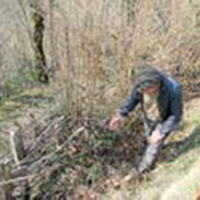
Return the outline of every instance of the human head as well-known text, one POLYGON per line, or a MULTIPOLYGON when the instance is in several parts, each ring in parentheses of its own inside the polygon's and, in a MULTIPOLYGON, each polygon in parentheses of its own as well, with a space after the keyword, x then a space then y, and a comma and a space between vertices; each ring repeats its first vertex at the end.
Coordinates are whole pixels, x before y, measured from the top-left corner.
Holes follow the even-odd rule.
POLYGON ((134 87, 138 92, 150 94, 157 93, 159 90, 162 78, 162 76, 160 72, 157 69, 153 68, 147 68, 149 69, 145 69, 138 74, 133 78, 133 85, 134 87))

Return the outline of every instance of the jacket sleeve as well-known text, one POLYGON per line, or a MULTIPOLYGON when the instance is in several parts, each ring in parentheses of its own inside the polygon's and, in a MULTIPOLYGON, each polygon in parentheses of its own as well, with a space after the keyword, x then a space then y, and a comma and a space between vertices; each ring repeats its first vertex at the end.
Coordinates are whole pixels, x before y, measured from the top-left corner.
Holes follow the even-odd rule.
POLYGON ((135 91, 134 88, 131 90, 131 94, 130 96, 119 110, 120 111, 118 111, 120 115, 125 117, 129 115, 129 114, 137 105, 141 100, 141 94, 135 91))
POLYGON ((170 113, 171 113, 167 119, 163 122, 161 128, 161 132, 162 134, 167 136, 170 132, 178 128, 179 124, 179 123, 181 120, 182 115, 183 111, 182 98, 182 90, 180 85, 179 87, 177 87, 174 93, 173 93, 171 97, 170 108, 170 113))

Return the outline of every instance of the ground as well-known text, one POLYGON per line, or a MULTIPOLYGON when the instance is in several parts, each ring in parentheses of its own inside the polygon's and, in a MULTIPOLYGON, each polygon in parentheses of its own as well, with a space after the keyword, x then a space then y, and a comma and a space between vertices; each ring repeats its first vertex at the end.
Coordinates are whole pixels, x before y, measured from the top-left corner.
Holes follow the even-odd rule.
MULTIPOLYGON (((200 156, 199 158, 200 150, 200 126, 199 122, 200 116, 200 98, 196 98, 184 103, 184 115, 181 129, 172 135, 167 141, 158 161, 156 168, 142 178, 142 180, 127 184, 121 185, 119 183, 122 178, 122 174, 128 169, 123 165, 113 172, 113 181, 107 185, 110 187, 99 199, 112 200, 176 200, 193 200, 195 195, 198 195, 198 191, 200 187, 200 156)), ((0 115, 1 133, 2 142, 1 149, 5 152, 9 152, 8 137, 6 130, 8 127, 18 125, 24 127, 31 122, 36 123, 38 119, 43 118, 45 114, 49 114, 55 103, 48 89, 44 88, 32 88, 15 97, 8 99, 1 103, 0 107, 1 117, 0 115)), ((107 180, 105 178, 104 183, 111 181, 111 179, 107 180)))
POLYGON ((196 98, 184 104, 184 115, 181 130, 175 133, 171 136, 167 142, 165 147, 160 156, 157 166, 153 171, 148 174, 146 178, 138 183, 137 187, 131 188, 126 186, 119 190, 112 190, 108 192, 106 199, 111 199, 116 200, 120 199, 141 200, 197 200, 197 196, 200 195, 200 156, 199 158, 200 150, 200 126, 199 122, 200 116, 200 112, 198 109, 200 105, 200 98, 196 98))

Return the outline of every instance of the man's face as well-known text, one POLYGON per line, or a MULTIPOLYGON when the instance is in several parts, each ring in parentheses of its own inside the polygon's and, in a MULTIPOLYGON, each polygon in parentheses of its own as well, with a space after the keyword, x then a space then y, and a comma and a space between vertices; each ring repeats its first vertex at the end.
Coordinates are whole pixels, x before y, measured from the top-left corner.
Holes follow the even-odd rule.
POLYGON ((157 96, 159 92, 159 86, 155 85, 157 86, 153 86, 146 89, 141 92, 150 96, 157 96))

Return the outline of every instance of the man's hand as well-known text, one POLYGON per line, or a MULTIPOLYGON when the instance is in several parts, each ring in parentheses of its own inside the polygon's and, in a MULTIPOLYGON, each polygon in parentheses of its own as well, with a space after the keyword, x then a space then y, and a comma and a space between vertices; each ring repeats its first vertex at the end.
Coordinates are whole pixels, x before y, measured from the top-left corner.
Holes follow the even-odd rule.
POLYGON ((116 114, 111 120, 108 127, 110 130, 117 131, 120 129, 123 122, 125 118, 119 114, 116 114))
POLYGON ((159 128, 155 129, 152 133, 150 137, 148 137, 147 141, 148 139, 148 143, 153 144, 155 144, 159 142, 163 139, 164 139, 164 137, 161 133, 159 129, 157 129, 159 128))

